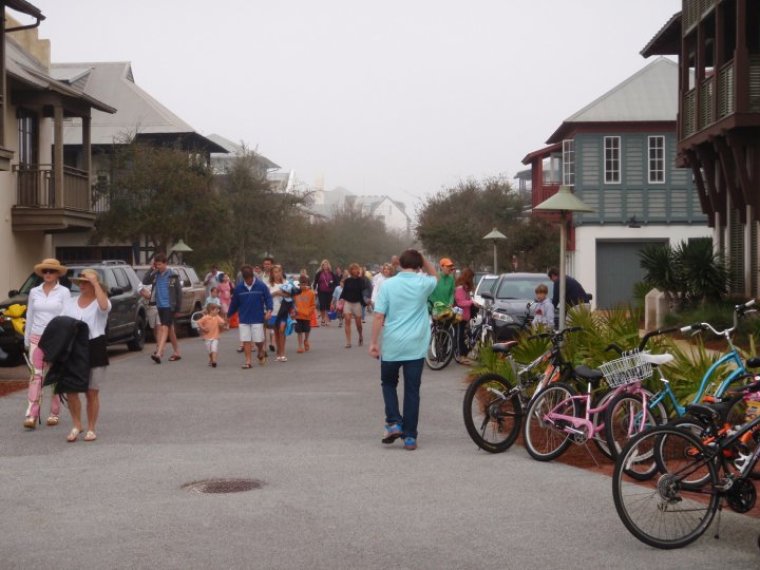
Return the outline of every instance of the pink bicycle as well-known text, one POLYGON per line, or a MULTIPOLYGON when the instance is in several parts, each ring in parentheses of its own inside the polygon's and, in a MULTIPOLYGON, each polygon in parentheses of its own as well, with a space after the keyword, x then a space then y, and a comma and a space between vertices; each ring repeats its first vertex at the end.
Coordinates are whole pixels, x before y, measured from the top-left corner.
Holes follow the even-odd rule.
POLYGON ((600 365, 599 373, 595 375, 583 374, 588 379, 587 390, 584 394, 578 394, 572 386, 559 382, 548 387, 533 400, 526 414, 525 439, 528 452, 535 460, 548 461, 561 456, 572 443, 584 445, 591 439, 607 447, 614 459, 628 440, 645 429, 664 423, 667 419, 663 408, 648 409, 651 393, 642 387, 642 382, 652 376, 652 364, 662 364, 673 358, 669 355, 655 355, 633 350, 614 360, 600 365), (603 378, 612 390, 593 407, 593 392, 599 385, 603 378))

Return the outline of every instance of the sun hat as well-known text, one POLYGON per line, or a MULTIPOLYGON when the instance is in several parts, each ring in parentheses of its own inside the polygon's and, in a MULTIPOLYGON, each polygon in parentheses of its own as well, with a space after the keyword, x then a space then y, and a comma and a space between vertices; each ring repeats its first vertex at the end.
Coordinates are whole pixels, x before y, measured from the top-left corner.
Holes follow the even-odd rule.
POLYGON ((34 273, 38 275, 38 276, 42 276, 42 271, 45 269, 49 269, 54 270, 58 272, 59 276, 63 276, 67 273, 67 268, 60 263, 57 259, 53 258, 47 258, 42 261, 34 266, 34 273))
POLYGON ((454 262, 450 259, 445 257, 446 258, 442 258, 439 262, 440 267, 455 267, 455 266, 454 262))
POLYGON ((86 268, 80 271, 77 277, 71 279, 78 284, 85 282, 90 282, 86 277, 88 275, 96 274, 98 282, 101 288, 105 291, 107 291, 102 279, 101 275, 95 269, 91 268, 86 268))

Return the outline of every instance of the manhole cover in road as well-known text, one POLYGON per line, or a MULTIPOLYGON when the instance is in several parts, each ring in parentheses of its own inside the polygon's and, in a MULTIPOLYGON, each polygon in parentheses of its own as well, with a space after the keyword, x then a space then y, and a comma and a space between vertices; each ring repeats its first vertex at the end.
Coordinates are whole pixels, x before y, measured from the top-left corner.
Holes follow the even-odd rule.
POLYGON ((181 489, 194 493, 205 494, 220 494, 244 492, 261 488, 264 482, 254 479, 208 479, 189 483, 182 485, 181 489))

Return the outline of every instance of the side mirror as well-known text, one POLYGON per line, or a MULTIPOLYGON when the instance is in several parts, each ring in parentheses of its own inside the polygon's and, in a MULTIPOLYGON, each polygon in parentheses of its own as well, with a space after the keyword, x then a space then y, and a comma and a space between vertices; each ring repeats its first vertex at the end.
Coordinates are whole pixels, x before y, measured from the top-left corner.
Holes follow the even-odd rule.
POLYGON ((110 296, 114 296, 123 294, 123 289, 118 287, 112 287, 109 292, 110 296))
POLYGON ((8 293, 8 297, 14 297, 18 295, 19 295, 19 291, 14 289, 15 290, 10 290, 8 293))
POLYGON ((494 296, 489 292, 482 292, 480 296, 484 299, 491 301, 494 301, 494 296))

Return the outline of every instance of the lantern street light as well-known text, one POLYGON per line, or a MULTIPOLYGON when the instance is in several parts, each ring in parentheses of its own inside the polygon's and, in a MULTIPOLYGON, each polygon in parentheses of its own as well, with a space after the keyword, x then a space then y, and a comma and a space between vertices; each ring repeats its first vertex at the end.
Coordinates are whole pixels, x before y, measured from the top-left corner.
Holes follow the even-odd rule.
POLYGON ((183 239, 179 239, 174 245, 171 249, 171 255, 177 254, 178 261, 180 264, 184 262, 182 258, 184 252, 191 252, 194 250, 185 243, 183 239))
POLYGON ((497 259, 497 240, 506 239, 506 236, 500 232, 494 227, 490 233, 483 237, 484 240, 493 240, 494 264, 494 274, 498 274, 497 259))
POLYGON ((565 321, 566 301, 566 280, 565 276, 566 270, 565 261, 566 253, 567 229, 568 213, 577 212, 584 212, 589 213, 595 211, 574 195, 570 187, 566 186, 561 186, 558 190, 558 192, 534 208, 534 210, 541 211, 554 211, 560 213, 560 250, 559 283, 560 288, 559 299, 559 325, 560 329, 564 328, 565 321))

